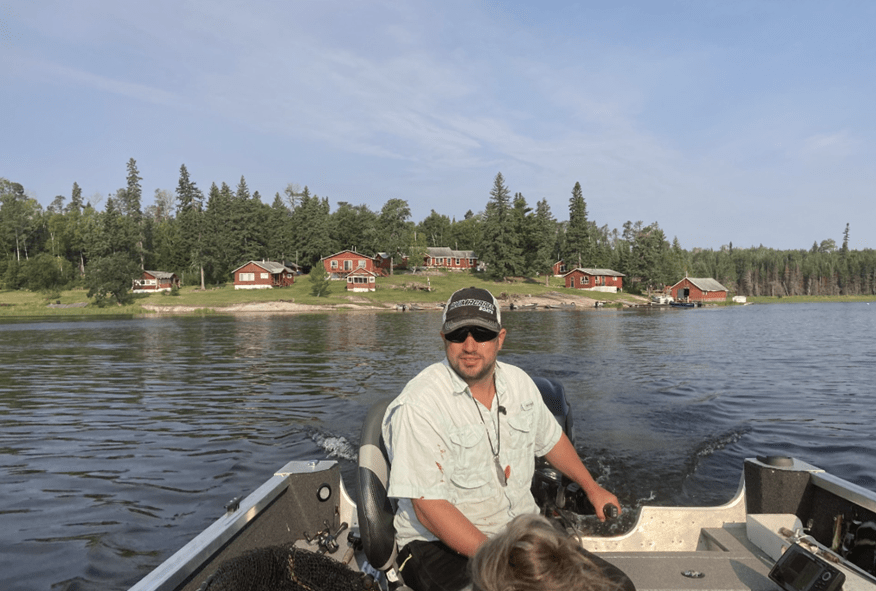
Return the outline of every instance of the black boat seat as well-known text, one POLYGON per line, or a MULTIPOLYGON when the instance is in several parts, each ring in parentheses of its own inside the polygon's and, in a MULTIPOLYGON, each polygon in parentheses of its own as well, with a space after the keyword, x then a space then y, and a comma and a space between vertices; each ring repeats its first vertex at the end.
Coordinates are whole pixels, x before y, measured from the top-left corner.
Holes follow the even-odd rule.
POLYGON ((566 397, 564 387, 561 382, 553 379, 541 377, 534 377, 532 378, 539 390, 546 405, 555 417, 565 433, 574 446, 575 442, 573 419, 570 406, 566 397))
POLYGON ((398 551, 395 540, 395 529, 393 523, 397 503, 387 496, 390 463, 382 435, 382 423, 385 412, 389 404, 394 398, 386 398, 372 405, 365 416, 360 438, 357 476, 358 498, 357 511, 361 538, 365 555, 368 561, 373 567, 382 572, 388 571, 394 567, 398 551))
MULTIPOLYGON (((360 532, 364 553, 370 565, 383 573, 394 569, 398 552, 393 521, 397 503, 387 495, 390 467, 388 456, 382 434, 382 422, 387 407, 394 398, 387 398, 372 405, 365 417, 360 438, 357 475, 358 501, 357 509, 360 532)), ((574 445, 573 421, 563 385, 555 380, 538 377, 534 380, 547 406, 555 416, 574 445)))

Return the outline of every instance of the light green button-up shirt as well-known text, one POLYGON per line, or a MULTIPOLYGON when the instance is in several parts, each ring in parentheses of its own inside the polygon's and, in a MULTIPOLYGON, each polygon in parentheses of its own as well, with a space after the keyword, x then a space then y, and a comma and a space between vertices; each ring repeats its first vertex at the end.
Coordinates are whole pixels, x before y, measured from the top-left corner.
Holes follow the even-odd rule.
POLYGON ((530 491, 535 457, 547 454, 560 439, 562 429, 544 403, 537 387, 527 373, 514 366, 497 361, 495 376, 497 395, 490 410, 473 398, 466 384, 445 361, 428 367, 408 383, 402 392, 387 408, 382 428, 391 463, 388 495, 400 500, 394 521, 399 549, 412 540, 434 541, 438 539, 416 519, 411 498, 444 499, 456 506, 476 527, 489 536, 496 534, 516 515, 539 512, 530 491), (499 451, 500 464, 510 470, 507 486, 501 486, 493 458, 495 448, 499 451), (499 413, 500 404, 507 412, 499 413))

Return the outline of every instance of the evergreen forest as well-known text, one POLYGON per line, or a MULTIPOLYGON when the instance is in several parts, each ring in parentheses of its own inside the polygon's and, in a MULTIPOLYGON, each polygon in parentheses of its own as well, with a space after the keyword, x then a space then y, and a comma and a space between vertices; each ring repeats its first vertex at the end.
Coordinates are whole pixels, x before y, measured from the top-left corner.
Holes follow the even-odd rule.
POLYGON ((405 199, 389 199, 379 211, 342 201, 332 212, 328 199, 292 184, 265 201, 257 191, 251 193, 243 176, 235 187, 213 183, 205 192, 192 181, 185 165, 180 166, 178 184, 174 191, 156 190, 152 205, 142 208, 141 178, 134 159, 128 160, 126 184, 108 197, 85 200, 78 184, 74 182, 69 196, 60 195, 45 209, 18 183, 0 177, 0 284, 7 290, 25 289, 50 293, 73 287, 85 287, 96 300, 113 297, 121 301, 132 280, 142 269, 175 272, 184 284, 206 286, 231 282, 231 271, 249 260, 293 261, 307 271, 324 257, 347 248, 371 256, 380 252, 422 261, 427 246, 475 251, 491 279, 546 276, 555 262, 562 259, 568 268, 606 268, 624 273, 624 290, 635 293, 661 289, 687 276, 715 278, 735 294, 751 296, 836 295, 876 295, 876 250, 849 250, 849 224, 843 231, 841 245, 828 238, 801 250, 777 250, 762 246, 738 248, 729 243, 719 250, 682 247, 676 237, 670 241, 657 222, 629 221, 614 229, 590 219, 580 183, 569 189, 568 210, 555 215, 545 198, 531 205, 520 192, 511 193, 501 173, 497 174, 489 191, 485 185, 483 209, 476 213, 470 210, 460 219, 435 211, 416 223, 405 199))

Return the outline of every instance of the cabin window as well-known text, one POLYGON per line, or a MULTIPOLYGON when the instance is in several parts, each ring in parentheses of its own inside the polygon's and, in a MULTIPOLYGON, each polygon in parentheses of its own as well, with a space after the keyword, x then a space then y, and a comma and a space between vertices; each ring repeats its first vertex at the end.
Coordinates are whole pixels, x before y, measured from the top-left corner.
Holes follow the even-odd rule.
POLYGON ((460 265, 460 260, 461 259, 457 258, 455 260, 455 265, 458 266, 460 265))
POLYGON ((269 273, 261 273, 260 276, 261 279, 265 280, 269 279, 270 276, 269 273))
POLYGON ((253 273, 246 273, 243 272, 239 273, 239 280, 242 282, 250 281, 254 281, 255 279, 255 274, 253 273))
POLYGON ((348 271, 352 269, 352 261, 350 260, 345 260, 344 263, 344 270, 348 271))
POLYGON ((332 260, 331 263, 331 268, 333 269, 337 269, 338 267, 338 261, 336 260, 332 260))
POLYGON ((358 261, 358 268, 365 268, 365 261, 364 259, 358 261))
POLYGON ((589 284, 589 278, 588 276, 584 276, 582 279, 582 284, 589 284))

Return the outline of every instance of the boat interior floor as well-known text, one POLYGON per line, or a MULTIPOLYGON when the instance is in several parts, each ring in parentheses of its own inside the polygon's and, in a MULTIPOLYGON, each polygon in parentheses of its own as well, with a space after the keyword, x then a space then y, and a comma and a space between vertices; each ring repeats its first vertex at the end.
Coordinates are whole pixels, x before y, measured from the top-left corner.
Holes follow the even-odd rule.
POLYGON ((601 557, 621 569, 635 584, 637 591, 679 590, 732 590, 775 591, 776 585, 767 577, 773 562, 746 538, 746 524, 729 524, 723 527, 703 529, 701 533, 701 549, 693 551, 645 552, 610 552, 600 553, 601 557))

